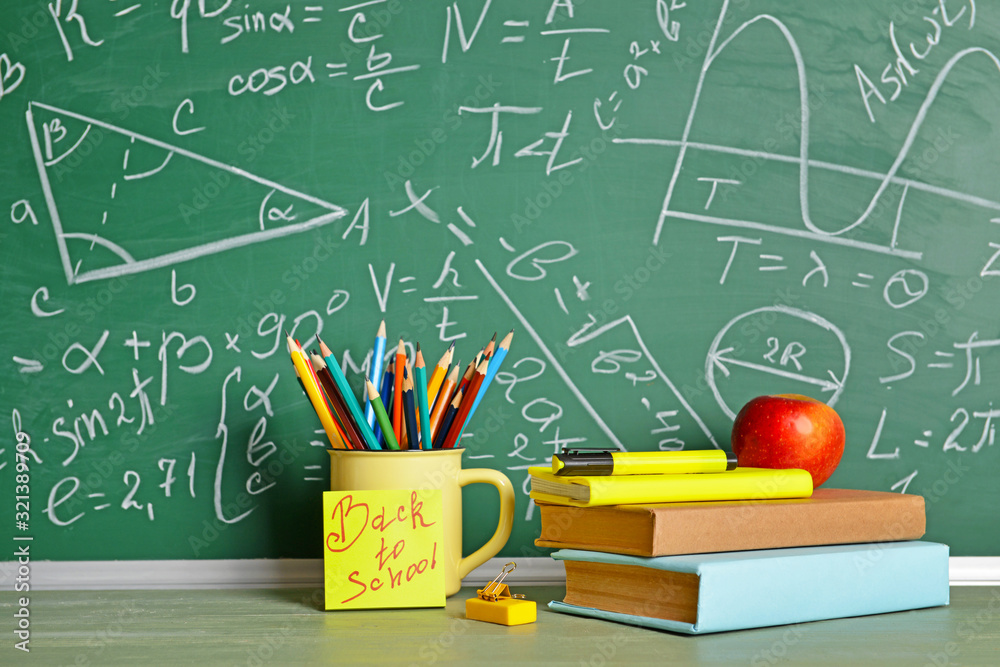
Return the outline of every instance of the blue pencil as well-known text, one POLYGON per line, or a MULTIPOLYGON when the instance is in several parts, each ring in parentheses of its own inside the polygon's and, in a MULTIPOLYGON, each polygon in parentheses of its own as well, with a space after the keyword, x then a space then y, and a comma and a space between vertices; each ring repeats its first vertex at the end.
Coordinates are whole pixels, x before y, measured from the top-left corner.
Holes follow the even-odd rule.
POLYGON ((504 338, 497 347, 490 360, 485 377, 472 405, 465 423, 467 425, 478 405, 484 396, 489 385, 498 371, 504 359, 508 353, 513 334, 513 328, 504 338))
MULTIPOLYGON (((386 343, 386 329, 384 320, 382 320, 378 329, 374 342, 369 376, 376 385, 381 381, 386 343)), ((374 429, 376 425, 375 414, 369 398, 365 393, 365 417, 371 427, 374 429)), ((376 437, 380 431, 375 431, 376 437)))

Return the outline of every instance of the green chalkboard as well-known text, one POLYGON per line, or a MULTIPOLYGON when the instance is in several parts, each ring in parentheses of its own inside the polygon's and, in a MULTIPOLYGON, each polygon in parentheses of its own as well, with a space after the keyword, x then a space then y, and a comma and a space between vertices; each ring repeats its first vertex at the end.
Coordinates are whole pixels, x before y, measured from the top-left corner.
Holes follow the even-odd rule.
MULTIPOLYGON (((1000 201, 995 190, 1000 168, 1000 7, 974 0, 810 3, 782 1, 498 2, 143 2, 6 3, 0 29, 0 255, 2 259, 0 514, 3 531, 34 536, 33 557, 53 560, 319 557, 321 493, 330 481, 319 423, 296 383, 279 332, 287 327, 308 347, 321 332, 358 389, 378 322, 384 317, 391 340, 419 341, 433 363, 452 340, 464 365, 495 331, 516 330, 510 354, 464 439, 466 464, 504 470, 517 488, 516 526, 504 555, 533 555, 539 519, 525 492, 526 466, 542 463, 563 443, 645 450, 726 446, 734 413, 755 394, 808 393, 835 405, 847 426, 848 449, 829 485, 919 493, 927 497, 928 539, 947 542, 956 556, 1000 555, 997 424, 1000 420, 1000 201), (15 514, 17 433, 30 437, 30 512, 23 531, 15 514)), ((484 488, 466 490, 466 547, 478 545, 491 533, 497 494, 484 488)))

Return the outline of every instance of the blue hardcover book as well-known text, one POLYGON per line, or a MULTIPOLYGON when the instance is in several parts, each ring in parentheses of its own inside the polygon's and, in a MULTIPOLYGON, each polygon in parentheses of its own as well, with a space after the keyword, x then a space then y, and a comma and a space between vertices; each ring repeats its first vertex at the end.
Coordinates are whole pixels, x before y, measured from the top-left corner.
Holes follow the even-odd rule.
POLYGON ((919 541, 789 548, 648 558, 580 550, 560 550, 551 555, 566 564, 566 600, 550 602, 549 607, 557 611, 689 634, 717 632, 890 612, 945 605, 949 602, 948 545, 919 541))

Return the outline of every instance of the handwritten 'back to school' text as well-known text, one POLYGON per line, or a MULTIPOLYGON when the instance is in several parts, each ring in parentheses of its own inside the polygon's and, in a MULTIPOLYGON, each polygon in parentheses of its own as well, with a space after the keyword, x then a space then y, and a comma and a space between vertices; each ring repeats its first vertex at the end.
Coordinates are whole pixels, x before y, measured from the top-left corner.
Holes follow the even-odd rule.
POLYGON ((326 610, 347 609, 445 606, 442 504, 440 490, 374 490, 370 491, 333 491, 324 493, 324 561, 326 610))

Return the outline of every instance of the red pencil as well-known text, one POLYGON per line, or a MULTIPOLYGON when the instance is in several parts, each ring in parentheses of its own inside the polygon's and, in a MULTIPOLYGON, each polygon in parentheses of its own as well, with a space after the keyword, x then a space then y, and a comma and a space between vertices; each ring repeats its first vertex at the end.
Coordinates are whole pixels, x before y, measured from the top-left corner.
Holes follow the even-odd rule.
POLYGON ((465 391, 475 372, 475 370, 481 360, 481 352, 469 363, 460 380, 456 391, 461 390, 465 391))
POLYGON ((350 413, 342 397, 336 387, 331 374, 323 358, 315 352, 310 356, 313 368, 328 399, 334 409, 334 414, 338 419, 349 444, 355 449, 369 449, 364 443, 364 439, 351 417, 350 413))
POLYGON ((479 364, 464 396, 442 447, 446 449, 455 447, 461 436, 468 415, 475 400, 476 395, 483 382, 488 366, 488 360, 484 358, 479 364))
POLYGON ((438 432, 434 440, 434 448, 438 449, 442 448, 451 425, 452 425, 462 400, 462 390, 460 389, 455 394, 443 418, 438 432))
POLYGON ((403 422, 402 418, 403 412, 402 392, 403 374, 406 362, 406 356, 404 344, 401 337, 399 341, 395 360, 393 402, 392 411, 392 419, 394 435, 402 447, 403 441, 403 422))

